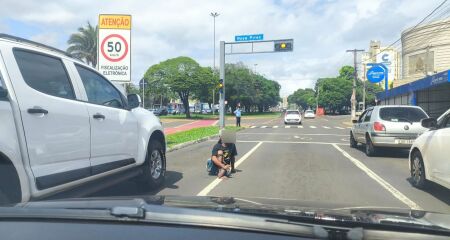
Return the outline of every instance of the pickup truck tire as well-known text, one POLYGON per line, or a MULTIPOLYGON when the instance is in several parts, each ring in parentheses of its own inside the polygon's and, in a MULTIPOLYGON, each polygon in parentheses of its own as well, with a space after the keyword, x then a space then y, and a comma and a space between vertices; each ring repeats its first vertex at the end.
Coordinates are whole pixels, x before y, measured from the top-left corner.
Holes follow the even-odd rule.
POLYGON ((148 149, 145 162, 142 166, 143 172, 139 180, 143 187, 155 189, 156 188, 161 187, 164 182, 165 178, 166 161, 164 152, 162 144, 158 141, 152 140, 149 145, 149 149, 148 149))

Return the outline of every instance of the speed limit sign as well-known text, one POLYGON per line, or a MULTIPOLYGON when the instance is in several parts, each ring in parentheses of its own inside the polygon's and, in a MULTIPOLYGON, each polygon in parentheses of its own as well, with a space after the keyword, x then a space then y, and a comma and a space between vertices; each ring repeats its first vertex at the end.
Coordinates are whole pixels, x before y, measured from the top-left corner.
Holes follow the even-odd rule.
POLYGON ((131 15, 99 15, 98 52, 98 69, 104 76, 113 81, 123 82, 127 82, 131 81, 131 64, 130 47, 131 15))

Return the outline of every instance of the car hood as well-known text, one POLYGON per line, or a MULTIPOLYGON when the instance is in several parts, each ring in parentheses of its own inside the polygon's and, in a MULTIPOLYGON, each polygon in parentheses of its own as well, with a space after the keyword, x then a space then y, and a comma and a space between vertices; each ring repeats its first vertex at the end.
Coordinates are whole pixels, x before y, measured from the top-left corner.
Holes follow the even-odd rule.
POLYGON ((147 196, 143 197, 121 197, 70 199, 45 201, 21 203, 13 206, 17 208, 40 209, 47 209, 51 208, 62 209, 111 209, 115 207, 135 207, 144 208, 155 205, 159 206, 214 211, 254 215, 261 215, 275 217, 296 217, 325 220, 326 221, 348 221, 366 223, 379 223, 384 224, 416 226, 450 230, 450 214, 400 208, 366 206, 354 207, 347 207, 341 204, 312 202, 292 200, 287 200, 260 198, 215 197, 211 196, 197 197, 171 196, 147 196))

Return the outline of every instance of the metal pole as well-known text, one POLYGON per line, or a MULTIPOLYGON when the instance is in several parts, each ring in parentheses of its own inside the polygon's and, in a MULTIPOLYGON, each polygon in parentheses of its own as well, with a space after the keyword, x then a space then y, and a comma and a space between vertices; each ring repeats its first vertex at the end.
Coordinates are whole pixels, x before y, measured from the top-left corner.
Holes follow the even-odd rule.
POLYGON ((318 84, 317 91, 316 106, 316 114, 317 116, 319 105, 318 103, 319 99, 320 91, 320 87, 318 84))
POLYGON ((365 111, 365 107, 366 105, 365 101, 366 95, 366 80, 365 75, 366 69, 366 65, 367 64, 363 63, 363 76, 365 76, 361 79, 363 79, 363 109, 361 110, 365 111))
POLYGON ((145 108, 145 81, 146 80, 142 79, 142 86, 143 92, 142 97, 143 95, 142 100, 142 107, 145 108))
MULTIPOLYGON (((215 73, 214 71, 216 66, 215 63, 215 30, 215 19, 220 15, 217 12, 209 14, 213 17, 213 50, 214 48, 213 55, 213 76, 215 73)), ((213 94, 212 98, 213 98, 212 110, 212 114, 215 115, 214 111, 215 95, 215 88, 213 88, 212 94, 213 94)))
POLYGON ((220 94, 219 99, 219 113, 220 115, 219 120, 219 125, 222 130, 225 126, 225 103, 224 105, 225 97, 225 43, 224 41, 220 41, 220 57, 219 55, 220 61, 220 79, 222 79, 223 83, 223 90, 220 94))

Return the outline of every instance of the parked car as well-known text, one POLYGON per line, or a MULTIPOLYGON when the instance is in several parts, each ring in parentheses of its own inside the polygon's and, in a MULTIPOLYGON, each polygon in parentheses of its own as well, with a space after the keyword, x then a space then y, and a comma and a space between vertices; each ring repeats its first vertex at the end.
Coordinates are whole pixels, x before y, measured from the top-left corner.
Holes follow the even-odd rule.
POLYGON ((421 126, 420 120, 429 117, 420 107, 416 106, 392 105, 390 106, 379 106, 371 107, 364 111, 358 120, 353 120, 354 124, 350 132, 350 146, 354 148, 359 143, 365 144, 366 155, 371 156, 375 156, 379 147, 410 148, 415 139, 428 129, 421 126))
POLYGON ((409 160, 409 167, 411 175, 411 182, 415 187, 422 188, 426 187, 427 181, 432 181, 450 189, 450 163, 449 159, 450 153, 450 108, 447 112, 440 116, 437 120, 433 118, 423 119, 421 122, 422 126, 429 129, 429 130, 417 138, 414 142, 410 150, 409 160))
POLYGON ((168 110, 165 108, 161 108, 157 109, 157 110, 153 112, 156 116, 163 116, 168 115, 168 110))
POLYGON ((305 119, 308 118, 315 118, 315 114, 313 110, 306 110, 304 114, 305 119))
POLYGON ((140 107, 140 97, 135 94, 125 96, 108 80, 93 68, 59 50, 38 43, 8 35, 0 34, 0 164, 0 203, 27 201, 40 198, 109 176, 116 178, 115 174, 126 173, 128 177, 131 170, 141 174, 142 183, 155 187, 160 186, 164 181, 166 161, 165 156, 166 145, 163 129, 158 119, 151 113, 140 107))
POLYGON ((202 114, 208 114, 212 113, 211 109, 203 109, 202 112, 202 114))
POLYGON ((285 114, 284 121, 285 124, 289 124, 292 123, 297 124, 301 124, 302 118, 300 112, 297 110, 287 110, 285 114))

